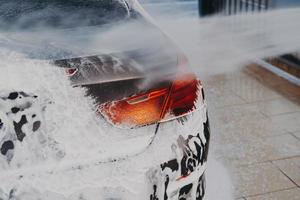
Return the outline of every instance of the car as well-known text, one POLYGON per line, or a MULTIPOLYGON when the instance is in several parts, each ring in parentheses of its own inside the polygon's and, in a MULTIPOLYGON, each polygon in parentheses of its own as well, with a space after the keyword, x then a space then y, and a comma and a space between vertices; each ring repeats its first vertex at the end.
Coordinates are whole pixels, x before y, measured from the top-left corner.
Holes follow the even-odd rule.
POLYGON ((21 73, 25 80, 4 80, 9 74, 2 76, 0 91, 0 199, 139 199, 161 200, 182 199, 202 200, 205 195, 205 172, 209 147, 210 133, 208 114, 202 83, 196 75, 191 71, 187 57, 169 36, 160 29, 137 1, 131 0, 9 0, 2 0, 0 6, 0 32, 2 48, 9 52, 15 52, 25 57, 20 60, 21 66, 15 73, 28 72, 32 80, 21 73), (22 87, 26 82, 30 82, 36 89, 22 87), (8 85, 12 82, 20 82, 19 87, 8 85), (52 66, 50 69, 41 65, 52 66), (53 74, 51 70, 59 71, 53 74), (54 85, 52 89, 46 88, 54 85))

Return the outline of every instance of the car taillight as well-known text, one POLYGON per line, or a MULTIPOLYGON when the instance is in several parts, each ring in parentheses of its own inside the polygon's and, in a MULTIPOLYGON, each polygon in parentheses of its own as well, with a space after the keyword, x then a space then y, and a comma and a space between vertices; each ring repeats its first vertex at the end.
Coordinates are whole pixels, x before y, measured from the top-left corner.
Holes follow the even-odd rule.
POLYGON ((181 56, 178 59, 178 73, 168 88, 159 88, 121 100, 106 103, 99 105, 98 109, 103 116, 109 121, 115 125, 127 128, 131 128, 170 120, 187 114, 195 110, 195 103, 198 97, 198 91, 201 86, 195 75, 191 73, 187 72, 187 61, 185 57, 181 56))
POLYGON ((67 75, 67 76, 71 76, 75 75, 78 70, 77 68, 67 68, 66 67, 65 72, 67 75))

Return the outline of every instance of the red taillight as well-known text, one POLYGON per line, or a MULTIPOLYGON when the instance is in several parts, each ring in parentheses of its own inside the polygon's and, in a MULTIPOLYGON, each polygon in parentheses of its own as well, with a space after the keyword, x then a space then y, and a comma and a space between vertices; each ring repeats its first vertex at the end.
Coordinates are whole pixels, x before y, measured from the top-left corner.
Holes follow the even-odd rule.
POLYGON ((174 81, 170 92, 170 99, 168 107, 169 109, 170 114, 172 114, 176 116, 180 116, 192 111, 195 109, 195 103, 197 99, 198 96, 199 82, 196 77, 192 74, 188 74, 190 75, 186 75, 179 77, 178 78, 178 79, 174 81))
POLYGON ((181 58, 178 59, 179 71, 175 79, 168 88, 162 88, 156 89, 122 100, 105 103, 99 106, 99 111, 111 122, 116 125, 123 127, 130 127, 141 126, 158 122, 165 121, 187 114, 195 109, 195 103, 198 97, 198 92, 200 84, 195 75, 186 72, 186 69, 182 69, 188 64, 184 56, 184 60, 181 58))
POLYGON ((67 75, 67 76, 71 76, 75 75, 78 70, 77 68, 67 68, 66 67, 65 72, 67 75))

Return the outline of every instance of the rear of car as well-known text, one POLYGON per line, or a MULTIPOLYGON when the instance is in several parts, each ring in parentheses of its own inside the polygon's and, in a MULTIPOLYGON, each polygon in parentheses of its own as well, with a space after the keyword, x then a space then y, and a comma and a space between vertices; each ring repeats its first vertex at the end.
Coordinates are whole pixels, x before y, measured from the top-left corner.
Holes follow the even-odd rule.
MULTIPOLYGON (((9 181, 0 184, 4 196, 16 196, 28 193, 34 196, 45 196, 45 191, 60 198, 70 197, 72 199, 94 199, 96 195, 101 199, 148 199, 152 200, 169 199, 203 199, 205 191, 205 168, 209 145, 210 132, 205 99, 202 85, 198 78, 190 71, 188 61, 183 52, 163 33, 155 25, 136 1, 98 1, 94 0, 80 1, 29 1, 16 1, 19 5, 1 15, 0 22, 7 27, 10 37, 20 37, 25 39, 27 35, 36 36, 32 41, 14 43, 19 51, 32 59, 40 59, 49 60, 51 64, 61 70, 69 79, 73 87, 82 87, 87 97, 93 99, 93 108, 98 117, 100 125, 112 139, 102 152, 88 161, 74 160, 63 167, 44 170, 45 173, 22 169, 4 172, 1 178, 10 177, 9 181), (98 31, 103 33, 105 40, 100 44, 101 49, 91 48, 97 40, 89 41, 91 35, 98 31), (42 191, 32 192, 32 186, 24 187, 29 180, 39 183, 39 187, 46 188, 42 191), (54 44, 51 48, 44 48, 45 43, 54 44), (76 35, 78 33, 78 37, 69 38, 65 35, 76 35), (113 168, 116 174, 106 173, 113 168), (80 15, 74 14, 77 9, 80 15), (45 34, 45 25, 47 32, 52 34, 45 34), (77 44, 85 44, 78 48, 77 44), (119 136, 114 138, 116 132, 119 136)), ((33 109, 30 117, 44 115, 48 105, 41 105, 38 100, 41 94, 32 94, 14 87, 15 91, 1 92, 1 120, 0 129, 5 136, 0 139, 2 157, 9 163, 16 157, 14 148, 22 148, 22 142, 31 136, 27 132, 36 132, 48 125, 42 119, 30 122, 27 110, 33 109), (23 117, 14 119, 16 113, 23 117), (20 104, 27 105, 26 110, 20 104), (21 96, 23 103, 18 102, 21 96), (39 109, 39 113, 32 113, 39 109), (5 116, 5 112, 10 114, 5 116)), ((11 7, 10 2, 0 5, 2 11, 11 7)), ((61 160, 73 153, 66 151, 61 156, 61 160)), ((8 43, 8 47, 14 46, 8 43)))

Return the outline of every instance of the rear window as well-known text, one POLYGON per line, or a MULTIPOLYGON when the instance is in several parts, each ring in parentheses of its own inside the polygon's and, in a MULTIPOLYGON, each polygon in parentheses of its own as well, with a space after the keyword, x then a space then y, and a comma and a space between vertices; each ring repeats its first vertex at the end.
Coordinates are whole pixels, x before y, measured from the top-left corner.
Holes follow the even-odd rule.
POLYGON ((125 2, 126 1, 118 0, 0 0, 0 29, 4 30, 17 29, 35 29, 40 27, 45 28, 45 27, 52 28, 71 28, 85 26, 91 26, 108 24, 126 19, 131 15, 125 2))

